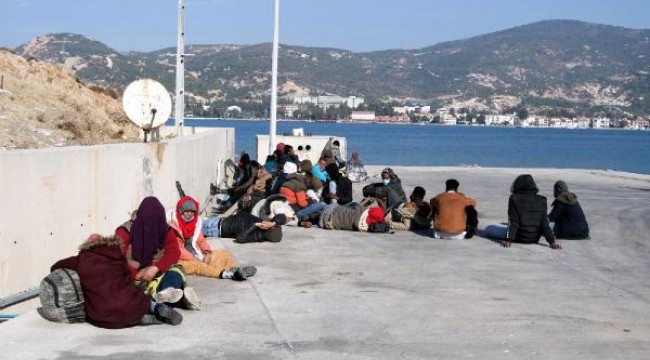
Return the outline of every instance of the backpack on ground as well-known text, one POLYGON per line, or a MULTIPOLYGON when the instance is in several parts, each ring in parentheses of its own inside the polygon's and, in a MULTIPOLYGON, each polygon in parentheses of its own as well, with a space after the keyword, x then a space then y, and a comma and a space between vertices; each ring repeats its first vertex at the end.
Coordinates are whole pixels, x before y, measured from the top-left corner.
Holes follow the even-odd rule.
POLYGON ((85 308, 85 302, 78 273, 73 270, 60 268, 55 270, 47 276, 41 281, 39 294, 42 308, 41 315, 50 321, 70 323, 84 322, 86 317, 85 308))

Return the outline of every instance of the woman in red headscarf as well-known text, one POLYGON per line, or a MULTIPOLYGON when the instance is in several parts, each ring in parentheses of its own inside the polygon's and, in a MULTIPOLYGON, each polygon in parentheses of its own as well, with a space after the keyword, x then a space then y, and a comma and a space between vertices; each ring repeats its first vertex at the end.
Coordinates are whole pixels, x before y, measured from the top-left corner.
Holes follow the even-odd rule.
POLYGON ((202 232, 203 221, 198 215, 199 203, 193 198, 189 196, 183 196, 169 215, 169 224, 175 235, 180 251, 180 262, 186 274, 218 278, 229 278, 235 280, 243 280, 255 274, 256 268, 249 266, 239 268, 233 255, 225 249, 212 250, 202 232))

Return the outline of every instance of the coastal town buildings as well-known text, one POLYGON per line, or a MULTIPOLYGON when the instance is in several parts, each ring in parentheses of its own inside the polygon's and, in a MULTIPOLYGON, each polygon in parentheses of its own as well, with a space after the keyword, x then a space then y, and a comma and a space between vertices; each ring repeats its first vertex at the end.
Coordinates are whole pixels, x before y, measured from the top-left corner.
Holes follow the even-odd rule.
POLYGON ((393 106, 389 107, 390 113, 383 111, 378 112, 371 110, 353 110, 365 103, 365 98, 353 96, 344 97, 333 95, 325 95, 323 96, 299 96, 292 98, 292 103, 284 104, 279 107, 284 117, 289 119, 296 118, 295 113, 304 115, 303 109, 310 107, 320 108, 329 114, 329 109, 347 107, 347 113, 344 112, 336 116, 333 120, 350 122, 407 123, 417 122, 425 124, 429 123, 450 126, 456 125, 467 126, 507 126, 570 129, 602 129, 615 128, 635 130, 646 130, 650 128, 650 122, 645 118, 629 119, 612 119, 605 117, 592 118, 582 117, 567 118, 563 117, 548 117, 535 114, 522 119, 518 113, 493 114, 478 114, 470 109, 463 108, 459 110, 452 107, 441 107, 434 109, 428 105, 415 105, 393 106))
POLYGON ((312 104, 324 109, 331 106, 337 108, 344 104, 351 109, 355 109, 365 102, 365 98, 353 96, 344 97, 333 95, 325 95, 323 96, 298 96, 293 98, 293 104, 301 105, 304 104, 312 104))

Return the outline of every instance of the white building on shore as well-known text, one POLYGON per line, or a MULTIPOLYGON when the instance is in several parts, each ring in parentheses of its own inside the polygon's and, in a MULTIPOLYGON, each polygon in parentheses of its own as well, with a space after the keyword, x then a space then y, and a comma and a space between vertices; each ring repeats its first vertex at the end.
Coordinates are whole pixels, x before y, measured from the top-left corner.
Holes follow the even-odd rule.
POLYGON ((608 118, 597 118, 592 120, 592 127, 595 129, 609 128, 610 126, 610 119, 608 118))
POLYGON ((495 114, 488 114, 490 115, 485 115, 485 125, 487 126, 506 125, 514 125, 515 123, 515 115, 513 114, 507 114, 503 115, 495 114))
POLYGON ((324 96, 299 96, 293 98, 293 104, 312 104, 324 109, 332 106, 336 108, 340 107, 342 103, 346 105, 352 109, 356 109, 357 107, 365 102, 365 98, 361 97, 352 96, 344 97, 333 95, 326 95, 324 96))
POLYGON ((375 121, 376 117, 375 112, 373 111, 352 111, 351 116, 351 120, 354 121, 375 121))

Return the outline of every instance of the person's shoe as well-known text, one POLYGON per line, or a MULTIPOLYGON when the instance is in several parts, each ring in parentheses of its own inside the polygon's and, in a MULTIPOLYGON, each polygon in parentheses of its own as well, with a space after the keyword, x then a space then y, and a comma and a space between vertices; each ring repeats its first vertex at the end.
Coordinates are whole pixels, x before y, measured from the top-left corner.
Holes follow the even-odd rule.
POLYGON ((151 314, 145 314, 141 320, 140 321, 138 325, 144 326, 153 325, 157 325, 162 324, 164 323, 155 316, 157 315, 151 314))
POLYGON ((250 277, 254 276, 256 274, 257 270, 254 266, 244 266, 242 267, 234 267, 229 270, 232 274, 232 275, 231 279, 235 281, 243 281, 250 277))
POLYGON ((167 324, 174 325, 178 325, 182 322, 183 318, 181 314, 169 306, 169 305, 162 303, 155 305, 154 311, 156 318, 161 321, 167 324))
POLYGON ((301 221, 299 225, 302 227, 306 228, 310 228, 312 227, 312 223, 309 221, 301 221))
POLYGON ((183 290, 174 288, 166 288, 165 290, 159 291, 153 296, 153 300, 157 303, 175 303, 179 301, 183 296, 183 290))
POLYGON ((184 306, 189 310, 201 310, 202 304, 198 297, 195 291, 192 287, 185 287, 183 291, 183 296, 182 301, 184 306))
POLYGON ((210 188, 209 194, 213 196, 218 194, 219 190, 217 186, 212 183, 210 183, 209 190, 210 188))
POLYGON ((257 268, 254 266, 242 266, 244 267, 240 267, 240 270, 244 275, 247 278, 254 276, 257 272, 257 268))

